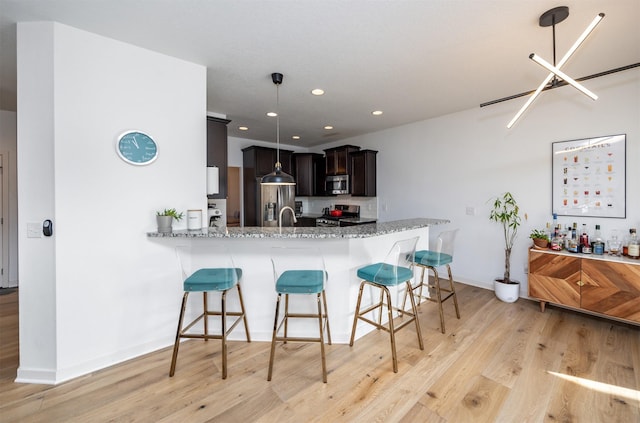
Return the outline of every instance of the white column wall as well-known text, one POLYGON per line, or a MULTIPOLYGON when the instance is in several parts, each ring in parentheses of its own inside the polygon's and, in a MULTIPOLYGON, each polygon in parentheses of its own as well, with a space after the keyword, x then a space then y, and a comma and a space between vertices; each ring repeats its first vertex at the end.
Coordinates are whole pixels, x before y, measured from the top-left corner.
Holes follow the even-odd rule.
POLYGON ((28 368, 28 381, 56 381, 57 351, 56 290, 55 281, 56 263, 54 238, 26 239, 27 223, 40 222, 47 218, 53 219, 55 226, 54 205, 55 176, 54 171, 54 65, 53 61, 54 51, 53 24, 30 24, 26 26, 19 24, 17 29, 18 109, 17 131, 18 137, 17 151, 18 159, 18 220, 19 272, 21 283, 19 294, 20 308, 19 324, 20 350, 20 366, 18 370, 18 380, 26 380, 21 374, 28 368))
POLYGON ((148 243, 145 232, 155 229, 155 210, 171 207, 184 211, 193 208, 206 209, 206 68, 59 24, 47 22, 18 24, 18 147, 20 219, 20 317, 21 357, 17 380, 56 383, 170 344, 182 287, 175 280, 175 255, 148 243), (117 135, 132 128, 150 133, 159 145, 159 159, 149 166, 132 166, 121 160, 115 151, 117 135), (26 238, 26 222, 40 222, 53 219, 53 237, 26 238))

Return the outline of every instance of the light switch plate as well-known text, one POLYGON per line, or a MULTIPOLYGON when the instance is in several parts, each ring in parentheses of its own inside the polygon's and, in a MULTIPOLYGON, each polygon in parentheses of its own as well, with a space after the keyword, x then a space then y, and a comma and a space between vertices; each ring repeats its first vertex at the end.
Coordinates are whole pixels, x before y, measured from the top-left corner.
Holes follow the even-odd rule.
POLYGON ((41 238, 42 236, 42 228, 41 223, 37 222, 36 223, 30 222, 28 223, 27 224, 27 238, 41 238))

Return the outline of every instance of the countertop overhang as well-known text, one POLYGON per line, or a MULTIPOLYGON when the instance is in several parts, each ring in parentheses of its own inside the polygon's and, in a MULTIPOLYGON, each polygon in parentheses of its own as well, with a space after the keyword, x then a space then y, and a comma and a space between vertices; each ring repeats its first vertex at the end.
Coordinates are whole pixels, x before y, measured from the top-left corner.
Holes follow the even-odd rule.
POLYGON ((413 218, 386 222, 379 222, 354 226, 340 227, 285 227, 281 228, 263 227, 236 227, 214 228, 203 228, 199 230, 175 230, 170 233, 148 232, 147 237, 176 238, 284 238, 332 239, 349 238, 365 238, 400 232, 432 226, 450 223, 449 219, 425 218, 413 218))

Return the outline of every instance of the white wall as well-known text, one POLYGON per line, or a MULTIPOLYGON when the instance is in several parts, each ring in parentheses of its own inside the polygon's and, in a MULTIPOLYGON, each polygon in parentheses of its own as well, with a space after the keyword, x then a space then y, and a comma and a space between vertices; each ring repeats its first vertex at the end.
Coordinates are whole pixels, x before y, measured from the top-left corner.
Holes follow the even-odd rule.
POLYGON ((16 122, 17 116, 15 112, 5 111, 0 110, 0 154, 3 154, 3 183, 8 189, 8 193, 4 193, 7 200, 7 204, 3 204, 3 220, 4 218, 3 230, 7 236, 8 243, 3 246, 3 262, 4 273, 2 276, 2 280, 6 286, 17 286, 18 282, 18 261, 17 224, 17 177, 16 154, 16 122))
POLYGON ((170 344, 172 339, 181 292, 173 249, 148 242, 145 232, 155 230, 155 211, 166 207, 206 209, 206 68, 51 22, 18 23, 18 163, 20 299, 20 381, 56 383, 170 344), (116 136, 132 128, 150 133, 159 144, 159 157, 153 165, 139 167, 126 164, 115 153, 116 136), (54 221, 54 236, 47 238, 26 238, 27 222, 39 224, 46 218, 54 221))

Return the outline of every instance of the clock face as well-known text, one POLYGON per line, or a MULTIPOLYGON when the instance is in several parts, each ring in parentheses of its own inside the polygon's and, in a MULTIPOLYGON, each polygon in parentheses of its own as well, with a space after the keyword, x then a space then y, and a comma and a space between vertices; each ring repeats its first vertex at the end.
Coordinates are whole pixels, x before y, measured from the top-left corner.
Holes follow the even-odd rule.
POLYGON ((117 140, 116 149, 119 156, 125 161, 133 165, 146 165, 151 163, 157 159, 158 153, 158 148, 156 142, 149 135, 139 131, 129 131, 120 135, 117 140))

